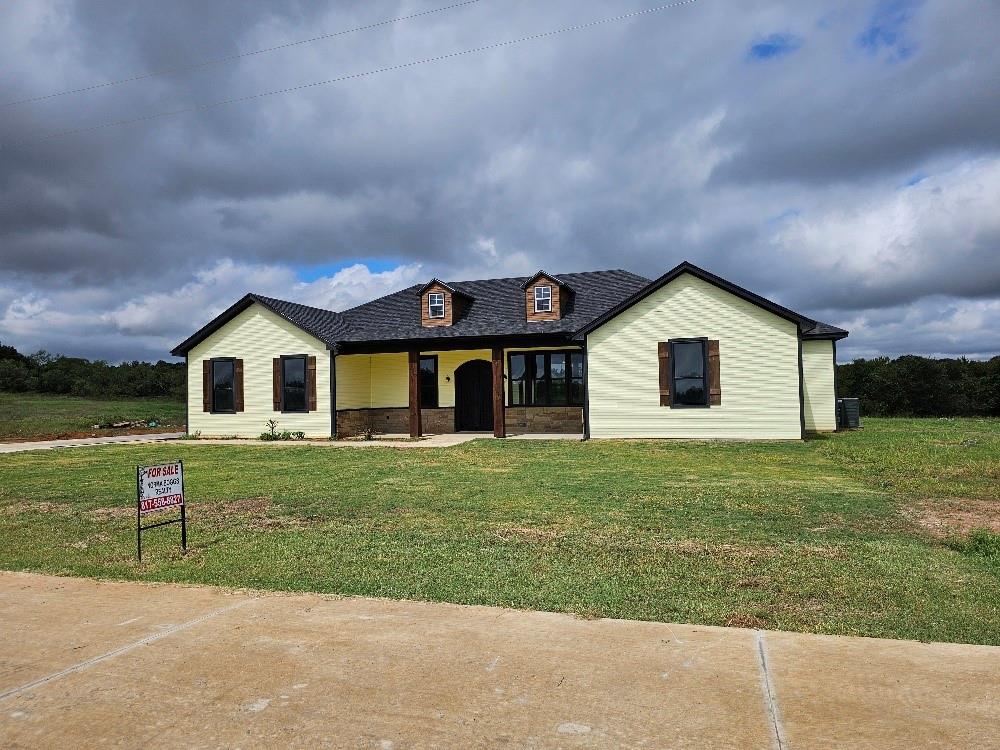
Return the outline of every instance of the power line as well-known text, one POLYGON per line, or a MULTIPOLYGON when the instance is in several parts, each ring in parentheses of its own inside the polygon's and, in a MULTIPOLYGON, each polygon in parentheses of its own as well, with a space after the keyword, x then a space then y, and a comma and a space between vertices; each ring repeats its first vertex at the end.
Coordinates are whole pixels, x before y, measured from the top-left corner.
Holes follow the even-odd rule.
POLYGON ((310 43, 377 28, 395 23, 475 4, 482 0, 465 0, 460 2, 430 10, 384 20, 349 29, 233 55, 207 60, 202 62, 159 69, 145 73, 74 89, 8 102, 0 106, 2 108, 36 102, 68 95, 86 92, 173 73, 194 70, 222 64, 249 57, 310 43))
POLYGON ((646 9, 530 35, 450 53, 420 59, 357 73, 349 74, 325 80, 192 106, 174 110, 159 112, 133 118, 117 120, 84 127, 60 131, 41 136, 40 140, 48 140, 108 128, 138 123, 156 119, 215 108, 347 81, 473 54, 555 36, 561 34, 600 26, 695 3, 699 0, 679 0, 674 2, 646 9))

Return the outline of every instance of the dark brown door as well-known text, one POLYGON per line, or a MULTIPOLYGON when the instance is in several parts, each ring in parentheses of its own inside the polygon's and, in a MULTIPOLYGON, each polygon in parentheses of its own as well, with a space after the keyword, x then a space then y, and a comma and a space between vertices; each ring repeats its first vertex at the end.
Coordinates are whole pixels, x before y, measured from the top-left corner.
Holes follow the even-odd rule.
POLYGON ((492 364, 484 360, 472 360, 461 365, 455 372, 455 390, 456 400, 455 407, 456 431, 493 431, 492 390, 492 364))

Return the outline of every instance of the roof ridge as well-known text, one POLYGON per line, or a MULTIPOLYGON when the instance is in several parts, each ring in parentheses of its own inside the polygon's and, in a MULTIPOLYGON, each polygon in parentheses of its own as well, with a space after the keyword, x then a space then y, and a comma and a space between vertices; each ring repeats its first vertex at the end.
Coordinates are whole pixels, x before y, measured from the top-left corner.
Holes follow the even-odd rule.
POLYGON ((341 315, 342 313, 326 308, 322 308, 293 301, 263 295, 251 291, 250 295, 257 299, 269 300, 270 301, 293 305, 304 308, 334 315, 341 315))
POLYGON ((348 313, 404 292, 412 290, 419 290, 424 285, 414 284, 410 285, 410 286, 388 293, 376 298, 367 301, 341 311, 339 314, 344 315, 348 313))
MULTIPOLYGON (((575 276, 612 273, 625 273, 637 278, 646 278, 625 269, 618 268, 616 269, 600 269, 585 271, 576 271, 564 273, 553 273, 550 275, 561 278, 567 276, 575 276)), ((473 279, 447 282, 451 284, 481 283, 490 282, 509 281, 513 282, 530 278, 538 273, 533 274, 527 274, 518 276, 508 277, 473 279)))

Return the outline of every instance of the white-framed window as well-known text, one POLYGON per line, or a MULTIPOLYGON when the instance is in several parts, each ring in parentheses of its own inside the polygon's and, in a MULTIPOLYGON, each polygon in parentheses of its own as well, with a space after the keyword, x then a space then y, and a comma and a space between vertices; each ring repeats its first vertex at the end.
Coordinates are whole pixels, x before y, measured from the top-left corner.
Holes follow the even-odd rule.
POLYGON ((534 312, 550 312, 552 308, 552 286, 544 285, 534 287, 534 312))
POLYGON ((438 292, 432 292, 428 294, 428 317, 432 319, 440 319, 445 317, 445 297, 444 293, 438 292))

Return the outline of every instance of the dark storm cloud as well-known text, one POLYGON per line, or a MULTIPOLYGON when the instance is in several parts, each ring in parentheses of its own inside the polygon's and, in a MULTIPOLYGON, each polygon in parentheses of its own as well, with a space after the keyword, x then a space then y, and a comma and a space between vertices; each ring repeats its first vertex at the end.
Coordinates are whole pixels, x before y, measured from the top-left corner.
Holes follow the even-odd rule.
MULTIPOLYGON (((963 3, 860 0, 834 3, 724 3, 708 0, 623 23, 324 87, 130 125, 44 139, 46 134, 313 82, 517 37, 653 5, 639 0, 617 3, 481 1, 467 7, 216 66, 0 109, 0 290, 0 338, 28 349, 42 347, 95 356, 155 358, 249 288, 339 308, 431 275, 461 277, 622 266, 654 277, 684 257, 810 314, 856 328, 843 350, 990 353, 997 344, 982 331, 1000 328, 1000 228, 995 209, 1000 183, 1000 53, 994 45, 1000 10, 987 0, 963 3), (333 267, 328 277, 302 284, 300 269, 333 267), (392 269, 376 273, 351 264, 360 259, 392 269)), ((441 6, 449 2, 137 2, 51 0, 0 9, 0 103, 252 50, 441 6)))

